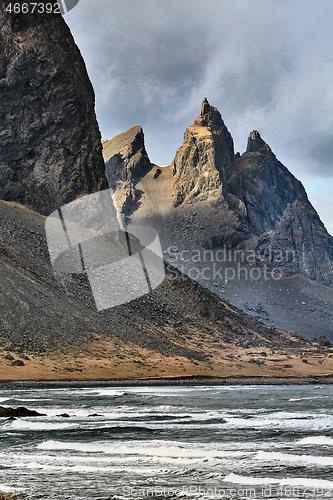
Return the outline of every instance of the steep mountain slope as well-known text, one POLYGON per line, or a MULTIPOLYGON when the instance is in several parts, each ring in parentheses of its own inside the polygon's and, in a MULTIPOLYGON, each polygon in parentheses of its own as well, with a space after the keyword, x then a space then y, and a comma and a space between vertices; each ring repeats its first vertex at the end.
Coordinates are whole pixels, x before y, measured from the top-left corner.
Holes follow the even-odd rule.
POLYGON ((283 270, 285 276, 299 273, 305 277, 319 282, 329 286, 333 286, 333 239, 327 232, 318 215, 309 201, 303 186, 274 155, 270 148, 261 138, 257 131, 252 131, 249 137, 247 151, 233 162, 233 173, 223 187, 223 194, 226 198, 231 197, 239 203, 243 203, 246 211, 246 220, 250 233, 258 238, 255 249, 258 254, 268 253, 269 248, 292 255, 293 259, 287 262, 282 262, 283 270))
POLYGON ((1 126, 0 149, 0 199, 19 202, 46 215, 82 194, 96 191, 107 186, 101 154, 100 134, 94 111, 94 92, 87 74, 84 62, 68 28, 61 14, 38 14, 36 9, 34 13, 11 14, 5 10, 9 2, 0 2, 0 118, 1 126))
POLYGON ((151 225, 158 230, 168 262, 232 303, 265 323, 296 332, 310 338, 316 333, 328 335, 333 341, 333 239, 327 232, 318 215, 310 203, 302 185, 276 157, 257 131, 250 132, 246 153, 234 155, 232 139, 218 111, 204 99, 200 115, 185 132, 184 143, 178 150, 171 166, 164 168, 155 167, 138 180, 135 189, 141 193, 140 202, 135 210, 128 214, 133 222, 151 225))
POLYGON ((169 271, 163 284, 148 295, 124 305, 97 313, 89 284, 85 275, 55 273, 50 264, 44 230, 45 218, 18 204, 0 201, 0 312, 1 316, 0 339, 0 379, 98 379, 182 376, 195 375, 218 376, 284 376, 327 375, 333 372, 331 350, 260 324, 250 317, 230 306, 213 294, 185 276, 178 275, 174 269, 169 271), (13 361, 21 361, 22 366, 14 366, 13 361))

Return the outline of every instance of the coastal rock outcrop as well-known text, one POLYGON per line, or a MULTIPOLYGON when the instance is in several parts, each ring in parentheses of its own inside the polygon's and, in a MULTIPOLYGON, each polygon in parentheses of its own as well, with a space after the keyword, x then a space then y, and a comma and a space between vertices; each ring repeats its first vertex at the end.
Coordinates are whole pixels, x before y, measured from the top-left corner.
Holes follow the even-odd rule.
POLYGON ((40 213, 46 215, 83 194, 87 194, 107 187, 99 131, 94 110, 94 92, 83 59, 61 14, 39 14, 36 9, 34 13, 10 13, 6 11, 7 2, 0 2, 0 97, 1 101, 0 114, 1 129, 0 140, 0 199, 19 202, 40 213))
POLYGON ((4 407, 0 406, 0 417, 3 418, 9 418, 30 417, 35 417, 44 416, 46 415, 33 410, 30 410, 24 407, 13 408, 9 407, 4 407))

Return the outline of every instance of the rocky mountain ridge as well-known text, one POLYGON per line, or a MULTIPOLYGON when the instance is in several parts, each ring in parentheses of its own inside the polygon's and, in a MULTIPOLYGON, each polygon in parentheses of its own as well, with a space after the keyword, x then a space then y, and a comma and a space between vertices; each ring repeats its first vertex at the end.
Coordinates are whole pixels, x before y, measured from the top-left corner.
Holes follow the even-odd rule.
MULTIPOLYGON (((204 98, 200 115, 185 132, 183 145, 177 151, 171 166, 164 168, 154 166, 136 181, 135 188, 141 195, 136 209, 124 214, 136 223, 151 225, 159 232, 167 261, 244 310, 263 321, 310 336, 312 331, 332 335, 333 275, 333 238, 329 235, 315 210, 310 203, 303 186, 276 157, 257 131, 252 131, 248 138, 247 150, 242 155, 234 153, 232 138, 218 110, 204 98), (203 274, 207 262, 203 262, 206 251, 211 251, 210 278, 206 279, 203 274), (291 310, 287 316, 283 313, 293 296, 291 310), (298 300, 306 306, 307 311, 300 311, 298 300), (227 258, 215 260, 224 253, 227 258), (217 263, 221 272, 215 272, 217 263)), ((124 209, 118 204, 118 210, 124 209)))

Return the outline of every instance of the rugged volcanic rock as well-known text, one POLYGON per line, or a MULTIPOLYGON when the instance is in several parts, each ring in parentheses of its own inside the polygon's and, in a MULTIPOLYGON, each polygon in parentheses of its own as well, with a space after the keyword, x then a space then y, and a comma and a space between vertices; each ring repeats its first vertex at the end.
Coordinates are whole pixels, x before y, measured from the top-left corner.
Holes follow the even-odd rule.
POLYGON ((331 336, 333 316, 333 238, 328 234, 317 213, 310 203, 303 186, 276 157, 257 131, 250 132, 246 153, 234 155, 233 141, 218 111, 204 99, 200 115, 185 132, 184 143, 179 149, 171 166, 164 168, 153 167, 152 171, 142 177, 136 185, 141 194, 141 202, 131 215, 132 222, 151 225, 157 229, 161 238, 166 260, 234 304, 262 321, 311 337, 315 333, 331 336))
POLYGON ((140 198, 140 194, 136 187, 137 183, 147 172, 151 170, 152 166, 145 148, 143 129, 139 126, 135 126, 126 132, 117 136, 109 141, 104 141, 103 146, 103 152, 106 165, 106 176, 109 182, 110 187, 114 192, 114 201, 120 213, 126 217, 135 209, 140 198))
POLYGON ((262 139, 257 131, 252 131, 249 136, 247 150, 243 155, 236 159, 233 164, 233 172, 228 180, 223 186, 223 194, 227 199, 231 196, 245 207, 248 232, 258 238, 255 250, 260 255, 268 255, 270 249, 287 254, 292 258, 279 263, 275 262, 275 266, 281 264, 285 275, 291 275, 299 273, 312 280, 316 280, 329 286, 333 286, 333 239, 327 232, 317 213, 309 201, 303 186, 276 157, 269 147, 262 139))
POLYGON ((85 64, 65 22, 60 14, 11 14, 6 12, 7 2, 0 2, 0 98, 1 102, 0 113, 1 130, 0 141, 0 199, 19 202, 46 215, 82 194, 93 192, 107 187, 101 150, 100 135, 94 111, 94 93, 86 71, 85 64))
POLYGON ((4 407, 0 406, 0 417, 3 418, 9 418, 30 417, 34 417, 45 416, 45 414, 41 414, 33 410, 30 410, 24 407, 13 408, 9 407, 4 407))
POLYGON ((175 208, 185 201, 189 201, 197 197, 202 200, 207 197, 221 199, 221 186, 230 175, 232 171, 232 163, 234 156, 233 140, 218 110, 209 104, 206 97, 203 102, 200 116, 195 120, 194 124, 185 131, 184 138, 184 143, 178 150, 172 164, 174 180, 174 202, 175 208))

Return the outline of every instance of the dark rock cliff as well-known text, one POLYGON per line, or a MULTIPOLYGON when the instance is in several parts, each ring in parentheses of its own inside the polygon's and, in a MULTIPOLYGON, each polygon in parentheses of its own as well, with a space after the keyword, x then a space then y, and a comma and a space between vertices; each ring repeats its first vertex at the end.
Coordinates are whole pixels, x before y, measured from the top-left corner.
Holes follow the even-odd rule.
POLYGON ((249 136, 247 151, 233 162, 233 173, 223 187, 223 194, 227 197, 231 195, 244 204, 249 232, 258 237, 256 250, 259 255, 267 254, 271 249, 292 255, 292 259, 280 263, 285 275, 291 275, 299 273, 312 280, 317 280, 329 286, 333 286, 333 238, 329 235, 315 210, 309 201, 303 185, 291 173, 276 157, 257 131, 252 131, 249 136))
POLYGON ((99 130, 94 111, 94 94, 83 59, 61 14, 11 14, 6 11, 7 2, 0 2, 0 124, 0 199, 19 202, 45 215, 78 197, 107 187, 102 156, 99 130))

